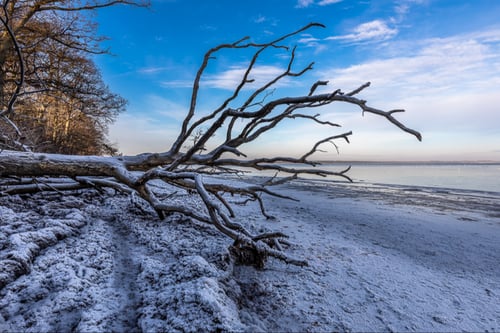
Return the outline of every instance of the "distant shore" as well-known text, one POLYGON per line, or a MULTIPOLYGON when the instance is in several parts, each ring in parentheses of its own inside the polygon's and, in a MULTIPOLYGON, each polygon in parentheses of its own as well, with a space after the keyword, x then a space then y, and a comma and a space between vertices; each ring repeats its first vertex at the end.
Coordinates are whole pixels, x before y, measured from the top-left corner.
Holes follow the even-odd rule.
POLYGON ((410 160, 406 161, 394 160, 319 160, 315 162, 330 164, 378 164, 383 165, 387 164, 400 165, 462 165, 466 164, 471 165, 500 165, 500 161, 492 160, 466 160, 462 161, 456 160, 445 161, 439 160, 416 160, 414 161, 410 160))

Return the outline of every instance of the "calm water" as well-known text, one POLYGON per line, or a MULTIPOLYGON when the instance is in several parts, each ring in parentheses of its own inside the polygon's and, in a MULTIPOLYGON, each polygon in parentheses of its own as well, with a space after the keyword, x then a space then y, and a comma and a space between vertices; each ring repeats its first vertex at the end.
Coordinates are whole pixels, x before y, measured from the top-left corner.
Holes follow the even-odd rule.
MULTIPOLYGON (((372 162, 354 162, 350 163, 325 163, 317 167, 332 171, 340 171, 351 165, 351 170, 347 173, 355 182, 412 186, 420 186, 487 191, 500 192, 500 163, 491 164, 471 163, 394 163, 372 162)), ((275 173, 267 172, 251 172, 251 174, 258 175, 271 176, 275 173)), ((343 178, 331 177, 330 180, 343 180, 343 178)), ((325 179, 322 177, 310 177, 317 179, 325 179)), ((307 178, 303 174, 301 178, 307 178)))
MULTIPOLYGON (((352 167, 348 174, 356 182, 381 183, 386 184, 440 187, 500 192, 500 164, 463 164, 425 163, 419 164, 395 163, 368 163, 356 162, 351 164, 352 167)), ((338 164, 324 164, 323 167, 329 170, 340 170, 350 164, 338 164)))

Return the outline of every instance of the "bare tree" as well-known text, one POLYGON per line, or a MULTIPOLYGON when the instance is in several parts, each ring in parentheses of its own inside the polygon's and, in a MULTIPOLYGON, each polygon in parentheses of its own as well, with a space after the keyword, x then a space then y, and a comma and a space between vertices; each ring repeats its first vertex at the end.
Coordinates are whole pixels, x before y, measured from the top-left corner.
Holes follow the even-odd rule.
POLYGON ((89 55, 107 53, 99 44, 104 38, 96 33, 97 26, 85 12, 120 4, 144 6, 148 5, 148 0, 0 0, 0 148, 67 153, 102 153, 107 126, 124 108, 126 101, 118 95, 111 93, 102 81, 100 74, 89 55), (97 134, 79 150, 84 136, 79 131, 83 123, 94 124, 91 130, 97 134))
POLYGON ((322 169, 312 158, 322 145, 340 140, 348 141, 351 132, 344 132, 326 137, 312 144, 310 149, 298 157, 286 156, 249 158, 245 153, 245 146, 285 121, 295 119, 333 128, 340 127, 334 123, 320 119, 320 115, 309 111, 337 102, 348 103, 359 107, 363 113, 369 113, 383 117, 401 129, 421 140, 420 134, 402 124, 393 116, 404 111, 399 109, 386 111, 369 106, 366 101, 357 97, 370 83, 364 84, 352 91, 346 92, 336 89, 326 93, 316 93, 317 87, 327 85, 326 80, 313 83, 308 94, 269 100, 269 91, 282 79, 299 77, 313 68, 313 63, 294 71, 295 49, 284 45, 285 41, 306 30, 323 25, 312 23, 302 28, 267 43, 254 43, 247 37, 230 44, 223 44, 211 49, 206 53, 194 80, 190 105, 177 137, 169 150, 161 153, 146 153, 134 156, 107 157, 103 156, 75 156, 6 151, 0 152, 0 175, 4 180, 0 192, 4 195, 37 191, 62 191, 90 187, 108 187, 148 202, 161 219, 172 213, 177 213, 212 225, 225 235, 234 240, 232 251, 238 256, 250 253, 254 256, 253 264, 262 265, 266 257, 271 256, 296 265, 307 265, 305 261, 290 257, 283 249, 285 235, 279 232, 274 233, 254 234, 233 221, 234 212, 226 198, 228 194, 255 201, 259 204, 263 216, 269 217, 263 205, 262 194, 292 199, 271 189, 273 185, 281 184, 302 175, 337 176, 350 180, 347 174, 348 169, 336 172, 322 169), (233 93, 211 112, 200 115, 197 108, 200 89, 206 69, 217 53, 224 49, 233 50, 238 49, 251 50, 251 55, 248 66, 233 93), (253 81, 253 75, 257 61, 265 50, 286 51, 289 57, 283 72, 250 92, 245 90, 253 81), (286 175, 282 178, 274 177, 259 185, 234 185, 217 176, 238 173, 244 168, 279 172, 286 175), (172 203, 171 196, 161 196, 154 184, 159 181, 174 191, 190 191, 204 203, 204 210, 195 210, 191 207, 172 203), (52 177, 35 183, 26 178, 35 179, 39 177, 52 177))

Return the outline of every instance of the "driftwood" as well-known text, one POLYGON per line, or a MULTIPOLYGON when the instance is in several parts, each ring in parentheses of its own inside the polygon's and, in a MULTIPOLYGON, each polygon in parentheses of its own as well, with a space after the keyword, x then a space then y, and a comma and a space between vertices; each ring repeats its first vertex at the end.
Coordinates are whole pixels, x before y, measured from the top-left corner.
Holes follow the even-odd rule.
POLYGON ((321 169, 311 158, 326 143, 335 144, 335 139, 349 141, 350 132, 345 132, 327 137, 313 144, 310 149, 298 157, 248 158, 244 152, 244 146, 252 142, 284 121, 292 119, 307 121, 334 128, 340 125, 319 119, 321 114, 312 114, 310 110, 337 102, 357 105, 363 113, 371 113, 385 118, 402 130, 421 140, 421 135, 398 121, 394 116, 401 109, 385 111, 367 105, 366 101, 357 97, 370 83, 364 84, 350 92, 342 92, 339 88, 328 93, 316 94, 316 87, 328 85, 326 81, 319 81, 313 84, 307 95, 281 98, 267 101, 269 90, 280 80, 290 77, 299 77, 312 68, 313 63, 298 71, 292 71, 295 57, 295 48, 289 49, 281 44, 285 40, 320 24, 313 23, 268 43, 259 44, 251 42, 246 37, 231 44, 219 45, 206 53, 194 81, 190 106, 177 138, 168 151, 160 153, 147 153, 134 156, 73 156, 4 150, 0 152, 0 194, 4 195, 37 191, 63 191, 88 187, 109 187, 144 200, 155 210, 160 218, 172 213, 179 213, 196 220, 211 224, 222 233, 235 241, 232 251, 244 250, 256 253, 258 261, 269 256, 297 265, 307 265, 305 261, 290 257, 282 249, 284 234, 276 233, 253 235, 242 226, 232 221, 234 213, 223 194, 236 195, 259 202, 263 216, 269 217, 264 208, 261 195, 266 194, 285 198, 289 198, 270 189, 274 186, 303 175, 336 176, 349 180, 348 169, 335 172, 321 169), (198 116, 197 109, 198 97, 204 71, 216 53, 224 49, 252 49, 252 56, 246 70, 231 96, 209 114, 198 116), (229 106, 237 100, 241 100, 243 89, 253 82, 252 75, 257 60, 263 51, 270 49, 289 50, 289 60, 285 70, 273 79, 246 95, 237 108, 229 106), (245 169, 277 171, 287 176, 283 178, 274 178, 260 185, 236 186, 222 180, 205 182, 203 177, 238 173, 245 169), (166 198, 160 198, 152 185, 153 180, 163 182, 171 187, 196 193, 205 205, 204 210, 198 210, 173 204, 166 198), (224 141, 208 149, 216 133, 224 141))

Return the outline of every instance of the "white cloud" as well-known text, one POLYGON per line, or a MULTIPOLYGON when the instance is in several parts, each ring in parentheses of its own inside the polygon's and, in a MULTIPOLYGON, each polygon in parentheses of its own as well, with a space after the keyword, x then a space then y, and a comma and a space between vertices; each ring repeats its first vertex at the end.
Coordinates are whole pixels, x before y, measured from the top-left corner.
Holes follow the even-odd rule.
POLYGON ((309 45, 314 44, 318 44, 316 43, 320 41, 320 39, 314 37, 310 34, 302 34, 300 40, 299 38, 298 43, 305 44, 309 46, 309 45))
POLYGON ((171 69, 171 67, 167 66, 156 66, 152 67, 146 67, 138 69, 137 72, 141 74, 154 74, 166 71, 171 69))
POLYGON ((395 11, 398 16, 402 16, 406 15, 409 11, 410 7, 408 4, 409 3, 400 3, 395 6, 395 11))
MULTIPOLYGON (((211 75, 202 80, 202 86, 210 88, 217 88, 221 89, 234 90, 241 81, 247 68, 242 66, 232 66, 230 69, 215 75, 211 75)), ((247 84, 247 88, 254 88, 259 87, 283 73, 284 69, 274 66, 263 65, 254 67, 248 78, 254 82, 247 84)), ((290 82, 285 78, 273 86, 275 87, 283 86, 290 82)))
MULTIPOLYGON (((315 1, 316 0, 298 0, 297 3, 296 7, 299 8, 306 8, 310 6, 311 5, 315 4, 315 1)), ((328 5, 342 2, 344 0, 321 0, 317 2, 316 3, 316 4, 320 6, 324 6, 328 5)))
POLYGON ((375 41, 384 41, 389 39, 395 36, 398 32, 397 28, 392 28, 388 27, 384 21, 380 20, 376 20, 368 22, 359 25, 353 29, 351 33, 344 35, 327 37, 326 40, 339 40, 352 43, 375 41))
MULTIPOLYGON (((465 35, 451 38, 433 39, 413 42, 416 47, 408 52, 412 53, 384 59, 374 60, 345 68, 331 70, 329 74, 337 84, 352 87, 369 80, 375 85, 368 89, 372 91, 378 87, 392 87, 392 96, 411 94, 421 96, 438 94, 446 92, 447 94, 465 91, 489 89, 500 83, 500 45, 489 42, 500 36, 500 30, 496 30, 474 35, 465 35)), ((387 47, 399 48, 397 43, 387 47)))
POLYGON ((193 80, 171 80, 167 81, 164 81, 160 82, 160 86, 164 88, 192 88, 193 86, 193 80))
POLYGON ((316 54, 326 49, 327 49, 326 45, 319 39, 312 36, 313 35, 307 34, 303 34, 299 40, 297 42, 307 47, 311 47, 315 49, 315 54, 316 54))
POLYGON ((410 12, 412 6, 417 5, 422 5, 428 2, 428 0, 397 0, 394 7, 395 16, 390 18, 389 21, 394 24, 398 24, 402 22, 403 22, 410 12))
MULTIPOLYGON (((425 140, 416 146, 405 142, 401 149, 411 147, 418 158, 433 152, 449 152, 450 156, 444 158, 458 158, 462 153, 462 159, 499 159, 492 154, 500 141, 500 132, 498 132, 500 96, 497 89, 500 85, 500 30, 489 30, 455 37, 412 41, 415 45, 410 54, 402 54, 386 59, 374 60, 345 68, 339 68, 321 73, 321 79, 328 79, 333 85, 330 89, 341 88, 347 92, 367 81, 371 81, 372 85, 360 94, 360 98, 367 99, 370 105, 384 109, 405 108, 408 112, 397 115, 405 124, 422 132, 425 140)), ((337 121, 346 127, 370 136, 370 145, 380 153, 389 154, 401 139, 395 139, 398 129, 372 115, 365 115, 363 122, 352 117, 352 110, 338 108, 326 115, 332 121, 337 121)), ((397 48, 399 44, 393 43, 392 47, 397 48)), ((411 150, 407 155, 411 157, 411 150)))
POLYGON ((337 3, 344 1, 342 0, 322 0, 318 2, 318 5, 323 6, 324 6, 337 3))
POLYGON ((328 49, 326 43, 322 40, 314 37, 310 34, 302 34, 298 41, 297 42, 307 47, 314 48, 314 54, 317 54, 322 52, 328 49))
POLYGON ((309 6, 314 3, 314 0, 298 0, 297 3, 296 7, 299 8, 305 8, 309 6))
POLYGON ((260 14, 255 18, 254 17, 254 22, 257 23, 263 23, 267 21, 267 18, 264 16, 260 14))

